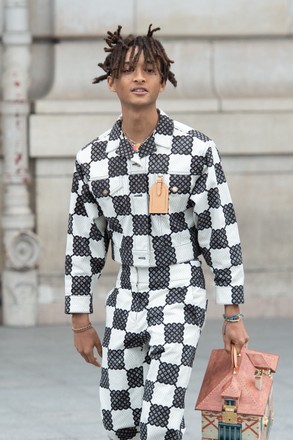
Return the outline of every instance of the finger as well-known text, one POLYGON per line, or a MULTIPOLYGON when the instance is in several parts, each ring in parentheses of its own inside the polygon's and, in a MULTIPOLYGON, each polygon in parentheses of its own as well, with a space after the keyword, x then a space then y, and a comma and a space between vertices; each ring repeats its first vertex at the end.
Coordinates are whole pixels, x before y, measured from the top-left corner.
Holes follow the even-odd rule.
POLYGON ((97 358, 95 356, 91 355, 89 356, 88 357, 88 362, 97 367, 101 367, 101 365, 97 358))
POLYGON ((96 341, 95 342, 95 346, 100 357, 102 357, 102 346, 99 338, 97 337, 96 341))
POLYGON ((227 334, 227 322, 224 322, 222 327, 222 331, 224 346, 225 351, 228 353, 230 353, 231 349, 231 343, 230 339, 227 334))
POLYGON ((100 367, 101 366, 97 359, 92 353, 86 354, 82 353, 84 354, 81 354, 81 355, 87 363, 90 363, 98 367, 100 367))
POLYGON ((240 353, 242 349, 246 347, 247 341, 245 337, 244 339, 236 342, 234 342, 236 347, 237 347, 237 351, 238 355, 240 353))
POLYGON ((231 342, 229 338, 224 338, 224 346, 225 350, 227 353, 231 353, 231 348, 232 350, 231 343, 231 342))
POLYGON ((80 353, 84 360, 88 363, 89 362, 88 357, 87 355, 80 353))
POLYGON ((241 353, 242 348, 242 344, 237 340, 235 339, 231 339, 231 338, 227 336, 228 337, 224 338, 225 350, 229 353, 231 353, 232 349, 232 347, 235 347, 237 356, 241 353))

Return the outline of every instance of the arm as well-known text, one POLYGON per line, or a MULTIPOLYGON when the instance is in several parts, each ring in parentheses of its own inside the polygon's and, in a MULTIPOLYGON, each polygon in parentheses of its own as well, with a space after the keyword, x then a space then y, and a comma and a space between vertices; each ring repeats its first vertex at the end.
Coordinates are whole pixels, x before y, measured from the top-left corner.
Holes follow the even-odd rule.
POLYGON ((93 308, 92 299, 94 286, 97 280, 100 276, 104 267, 109 244, 109 240, 106 227, 106 220, 100 207, 91 191, 87 181, 84 176, 84 169, 77 159, 74 173, 70 201, 70 207, 66 248, 65 279, 65 313, 93 313, 93 308))
MULTIPOLYGON (((102 270, 104 266, 109 242, 106 227, 106 221, 100 208, 89 187, 84 175, 84 171, 82 166, 77 159, 73 177, 73 181, 71 194, 66 253, 65 284, 65 312, 72 315, 72 325, 73 329, 80 329, 86 327, 89 323, 89 314, 93 312, 93 308, 92 301, 94 284, 101 274, 102 270)), ((90 327, 84 331, 74 331, 74 344, 78 351, 86 361, 97 366, 101 366, 94 355, 94 348, 96 348, 100 356, 102 353, 100 340, 94 328, 90 327)))
MULTIPOLYGON (((236 218, 229 190, 218 153, 214 144, 210 143, 206 150, 203 162, 202 171, 197 180, 191 198, 194 203, 194 218, 198 233, 198 241, 206 262, 213 272, 216 289, 216 303, 225 305, 225 315, 229 316, 241 313, 239 305, 244 302, 243 286, 244 278, 241 247, 236 218)), ((248 340, 248 336, 241 318, 238 322, 224 322, 223 329, 223 335, 225 348, 229 353, 233 342, 238 348, 238 353, 248 340)))

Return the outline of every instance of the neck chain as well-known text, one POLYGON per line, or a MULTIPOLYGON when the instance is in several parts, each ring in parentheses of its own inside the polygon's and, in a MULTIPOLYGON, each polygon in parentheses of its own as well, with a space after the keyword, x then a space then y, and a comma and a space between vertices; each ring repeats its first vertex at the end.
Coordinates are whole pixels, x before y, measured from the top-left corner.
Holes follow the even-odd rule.
POLYGON ((138 150, 142 144, 144 144, 152 135, 154 131, 151 132, 143 141, 139 143, 133 140, 128 136, 126 132, 122 130, 125 137, 132 147, 134 151, 138 151, 138 150))

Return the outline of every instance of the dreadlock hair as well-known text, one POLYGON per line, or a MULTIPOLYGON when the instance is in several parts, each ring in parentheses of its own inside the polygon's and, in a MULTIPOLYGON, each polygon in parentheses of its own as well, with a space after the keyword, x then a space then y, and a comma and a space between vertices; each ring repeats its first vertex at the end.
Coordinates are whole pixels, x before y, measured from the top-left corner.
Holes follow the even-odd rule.
POLYGON ((124 38, 120 34, 122 27, 120 24, 114 33, 108 31, 105 40, 108 46, 104 48, 104 51, 110 53, 106 57, 104 62, 98 64, 106 73, 93 79, 93 84, 102 82, 102 81, 107 79, 110 75, 114 78, 118 78, 124 68, 125 58, 128 51, 131 48, 129 63, 130 63, 129 67, 134 70, 135 69, 142 51, 145 58, 145 64, 150 63, 157 67, 158 70, 161 77, 161 82, 166 83, 168 79, 173 85, 175 88, 177 85, 177 81, 173 72, 171 72, 170 67, 173 62, 167 55, 161 42, 153 38, 153 33, 161 29, 159 28, 152 29, 152 24, 150 24, 148 30, 147 35, 143 36, 134 36, 131 34, 124 38))

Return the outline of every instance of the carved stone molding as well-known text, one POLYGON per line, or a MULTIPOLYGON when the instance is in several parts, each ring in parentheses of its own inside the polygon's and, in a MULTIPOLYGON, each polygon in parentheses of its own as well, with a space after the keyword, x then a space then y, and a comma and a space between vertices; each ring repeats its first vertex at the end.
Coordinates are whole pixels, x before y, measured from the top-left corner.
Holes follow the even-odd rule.
POLYGON ((37 299, 38 295, 37 278, 37 274, 36 270, 30 270, 22 272, 13 270, 4 270, 2 281, 3 285, 3 324, 9 326, 32 326, 36 324, 37 316, 37 299))
POLYGON ((35 268, 39 257, 40 249, 39 241, 37 235, 30 231, 22 231, 15 234, 7 245, 6 249, 7 255, 8 264, 10 268, 18 270, 25 270, 35 268))
POLYGON ((29 27, 29 19, 28 0, 5 0, 4 5, 3 62, 3 73, 1 82, 3 101, 1 107, 2 119, 1 117, 3 156, 3 184, 4 188, 3 207, 1 214, 1 221, 3 229, 3 238, 5 250, 5 264, 2 276, 3 318, 4 325, 36 325, 36 320, 38 281, 36 267, 39 255, 39 241, 33 231, 34 225, 34 216, 30 204, 30 176, 29 172, 27 122, 30 109, 28 98, 28 91, 30 79, 31 53, 31 35, 29 27))

